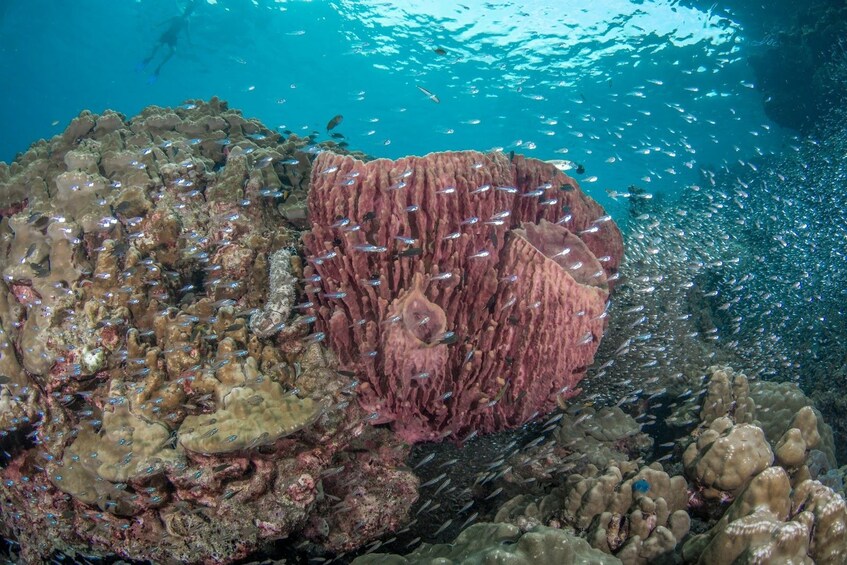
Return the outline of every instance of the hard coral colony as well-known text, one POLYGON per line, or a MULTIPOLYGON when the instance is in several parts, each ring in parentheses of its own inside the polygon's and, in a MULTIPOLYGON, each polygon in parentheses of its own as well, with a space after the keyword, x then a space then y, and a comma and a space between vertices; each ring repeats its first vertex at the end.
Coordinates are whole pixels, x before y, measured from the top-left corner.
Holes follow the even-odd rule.
POLYGON ((572 180, 550 164, 538 160, 468 151, 367 162, 327 152, 315 159, 308 202, 312 230, 305 235, 307 290, 321 329, 343 367, 363 377, 359 398, 377 422, 393 422, 394 431, 409 442, 449 438, 459 441, 471 434, 514 428, 554 409, 558 400, 574 396, 606 328, 606 304, 624 251, 618 226, 572 180))
POLYGON ((1 471, 2 529, 20 544, 20 559, 37 564, 53 554, 109 555, 164 563, 227 562, 244 557, 272 540, 299 535, 337 551, 353 548, 400 526, 417 496, 417 478, 401 465, 408 450, 386 431, 372 428, 355 400, 355 382, 335 371, 335 358, 319 344, 304 341, 310 324, 291 314, 299 276, 298 236, 287 219, 297 201, 303 202, 313 153, 306 152, 310 139, 285 139, 214 100, 173 110, 152 107, 127 122, 117 113, 79 115, 62 135, 36 144, 9 167, 0 166, 3 301, 0 310, 0 370, 4 376, 0 416, 6 459, 1 471), (290 194, 287 208, 276 206, 282 194, 290 194), (373 442, 380 450, 361 450, 373 442))

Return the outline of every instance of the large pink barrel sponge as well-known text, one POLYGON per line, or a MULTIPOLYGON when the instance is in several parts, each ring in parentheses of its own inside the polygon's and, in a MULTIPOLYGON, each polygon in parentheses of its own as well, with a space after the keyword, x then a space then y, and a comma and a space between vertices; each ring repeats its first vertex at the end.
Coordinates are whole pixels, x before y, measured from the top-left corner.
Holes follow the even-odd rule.
POLYGON ((555 408, 557 398, 573 397, 595 354, 605 327, 605 306, 623 254, 622 234, 600 206, 581 191, 575 181, 546 162, 521 157, 465 151, 367 162, 325 151, 314 162, 308 202, 311 231, 303 235, 309 259, 305 274, 319 332, 323 332, 343 367, 361 378, 359 399, 377 424, 389 422, 405 441, 461 440, 474 432, 484 433, 516 427, 555 408))

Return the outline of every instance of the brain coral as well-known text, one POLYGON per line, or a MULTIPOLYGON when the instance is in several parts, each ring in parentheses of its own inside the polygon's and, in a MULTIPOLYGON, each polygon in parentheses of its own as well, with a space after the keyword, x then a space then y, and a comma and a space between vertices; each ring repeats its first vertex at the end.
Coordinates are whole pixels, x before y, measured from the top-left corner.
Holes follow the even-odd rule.
POLYGON ((605 306, 623 254, 622 236, 611 218, 570 179, 551 164, 532 159, 467 151, 367 162, 325 151, 315 160, 308 202, 312 230, 303 236, 307 251, 307 291, 322 333, 344 367, 361 375, 360 400, 377 422, 392 422, 396 432, 407 441, 461 439, 474 432, 488 432, 518 426, 556 407, 556 399, 573 396, 599 344, 605 325, 605 306))

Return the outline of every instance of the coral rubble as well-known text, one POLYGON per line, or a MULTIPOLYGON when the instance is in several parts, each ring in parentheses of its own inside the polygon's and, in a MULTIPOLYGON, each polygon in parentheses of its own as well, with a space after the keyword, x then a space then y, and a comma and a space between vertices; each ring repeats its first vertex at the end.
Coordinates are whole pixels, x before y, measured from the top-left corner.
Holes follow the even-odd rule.
POLYGON ((409 442, 450 438, 460 442, 467 434, 513 428, 554 409, 558 400, 573 396, 593 357, 605 327, 605 306, 623 254, 621 233, 604 211, 553 165, 532 159, 467 151, 367 162, 326 152, 316 158, 308 200, 311 230, 306 236, 308 290, 320 328, 344 368, 362 375, 361 401, 378 422, 392 422, 394 431, 409 442))

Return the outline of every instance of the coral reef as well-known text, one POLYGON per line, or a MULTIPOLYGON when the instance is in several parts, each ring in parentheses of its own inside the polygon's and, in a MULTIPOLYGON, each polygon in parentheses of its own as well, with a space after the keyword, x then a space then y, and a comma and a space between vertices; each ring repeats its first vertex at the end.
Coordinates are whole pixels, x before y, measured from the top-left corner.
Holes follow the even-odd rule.
MULTIPOLYGON (((847 547, 843 542, 847 524, 847 504, 841 495, 814 479, 830 466, 831 431, 796 385, 786 383, 748 382, 746 376, 725 367, 712 366, 709 370, 710 380, 701 404, 701 424, 691 433, 692 439, 683 454, 684 470, 693 483, 689 496, 689 510, 715 518, 708 531, 694 536, 683 547, 683 560, 692 563, 731 563, 743 560, 772 563, 843 563, 847 557, 847 547), (828 447, 824 438, 830 438, 828 447)), ((691 404, 680 411, 691 412, 691 404)))
POLYGON ((707 428, 698 430, 696 440, 688 446, 683 455, 683 462, 687 476, 693 478, 703 491, 703 496, 707 498, 719 498, 724 495, 733 496, 747 485, 750 479, 773 463, 774 455, 761 429, 750 424, 734 424, 728 416, 715 419, 707 428))
POLYGON ((0 484, 0 528, 19 543, 21 560, 40 563, 53 553, 105 555, 164 563, 231 562, 279 539, 302 535, 331 550, 352 549, 400 526, 417 496, 417 479, 402 463, 409 449, 384 430, 374 429, 355 399, 358 382, 337 371, 336 358, 309 335, 311 320, 302 314, 300 235, 281 208, 290 198, 303 203, 314 156, 325 148, 293 135, 285 139, 214 99, 170 109, 151 107, 129 120, 114 112, 80 114, 59 137, 37 143, 10 166, 0 166, 0 265, 4 298, 0 306, 0 365, 5 376, 0 386, 0 428, 11 440, 0 484), (332 536, 311 525, 331 523, 332 536))
POLYGON ((806 408, 812 413, 805 415, 807 422, 813 417, 817 428, 804 431, 807 437, 814 435, 818 438, 813 447, 825 454, 830 466, 834 466, 836 462, 835 451, 835 443, 832 430, 825 421, 820 411, 814 406, 812 402, 796 384, 761 381, 755 381, 750 384, 750 397, 755 404, 755 424, 761 428, 773 446, 789 428, 795 427, 793 420, 799 412, 806 408))
POLYGON ((621 233, 603 210, 552 164, 530 159, 469 151, 366 162, 326 152, 316 159, 308 201, 311 232, 304 236, 309 261, 305 271, 321 334, 336 353, 343 368, 362 376, 361 401, 378 422, 392 422, 393 429, 408 442, 451 438, 459 441, 472 432, 488 432, 515 427, 555 408, 557 400, 573 396, 597 348, 606 323, 606 303, 622 257, 621 233))
POLYGON ((675 429, 684 434, 682 421, 700 421, 688 437, 677 441, 669 468, 684 471, 690 483, 655 463, 648 465, 632 459, 646 453, 633 448, 642 434, 637 423, 616 408, 595 410, 572 407, 547 442, 537 442, 509 459, 509 469, 496 475, 513 496, 497 510, 493 521, 511 523, 526 531, 539 526, 571 528, 593 546, 627 563, 646 563, 659 559, 706 563, 729 563, 742 557, 767 556, 771 562, 843 562, 844 497, 814 479, 831 469, 824 438, 831 432, 795 385, 753 382, 726 366, 709 367, 704 394, 692 396, 674 413, 675 429), (688 513, 697 518, 696 535, 681 548, 693 523, 688 513), (785 482, 778 488, 771 485, 774 472, 785 482), (759 416, 768 421, 774 414, 778 416, 764 425, 769 435, 759 425, 759 416))
POLYGON ((746 376, 727 367, 713 366, 708 369, 706 391, 702 399, 692 398, 675 412, 673 421, 687 420, 693 412, 699 414, 700 424, 683 443, 685 447, 682 460, 687 475, 693 482, 692 506, 705 512, 720 511, 703 505, 710 500, 726 503, 734 499, 751 479, 776 462, 791 475, 794 485, 806 479, 825 475, 835 465, 834 448, 831 429, 795 384, 758 381, 749 382, 746 376), (813 476, 807 463, 812 456, 815 460, 813 476))
POLYGON ((511 522, 524 529, 540 525, 574 528, 585 536, 593 547, 614 555, 626 564, 642 564, 673 551, 676 546, 688 533, 690 522, 686 509, 688 501, 687 484, 682 476, 669 476, 658 463, 639 468, 637 464, 629 462, 609 466, 602 472, 591 464, 583 474, 573 474, 567 477, 563 485, 554 489, 540 500, 518 495, 500 508, 495 518, 495 522, 511 522))
POLYGON ((767 563, 798 563, 837 564, 844 563, 847 558, 847 547, 844 543, 844 533, 847 529, 847 507, 843 498, 816 481, 806 480, 792 490, 788 475, 782 467, 770 467, 755 476, 716 525, 707 532, 693 537, 683 547, 683 556, 687 562, 700 564, 733 563, 743 560, 767 563))
POLYGON ((633 460, 650 451, 652 440, 640 431, 640 426, 618 407, 596 409, 572 406, 567 412, 550 417, 536 439, 529 442, 512 455, 504 453, 477 475, 476 485, 480 487, 491 483, 486 501, 501 492, 508 495, 508 500, 491 511, 487 518, 498 523, 508 522, 527 532, 538 527, 552 527, 575 532, 594 547, 627 563, 643 563, 650 559, 671 553, 688 531, 689 521, 686 511, 688 493, 685 478, 666 474, 659 463, 647 466, 633 460))
MULTIPOLYGON (((677 425, 668 428, 685 435, 681 420, 692 417, 700 423, 685 437, 669 443, 677 448, 661 460, 672 459, 667 465, 643 462, 652 444, 635 421, 617 408, 570 407, 566 413, 549 417, 535 439, 491 462, 477 477, 478 499, 490 500, 502 493, 510 496, 504 504, 492 507, 477 505, 483 520, 512 525, 522 532, 536 532, 548 527, 572 533, 622 563, 640 564, 653 562, 730 563, 751 559, 764 562, 841 563, 847 558, 842 532, 847 531, 847 507, 842 496, 814 478, 830 467, 829 456, 824 452, 828 428, 795 385, 750 382, 745 375, 724 366, 711 366, 705 373, 706 385, 703 394, 692 395, 676 413, 677 425), (766 419, 778 413, 779 424, 775 421, 759 426, 759 415, 766 419)), ((455 559, 446 546, 425 546, 403 558, 396 556, 367 556, 362 562, 384 559, 396 563, 426 562, 431 557, 455 559)), ((456 549, 475 535, 479 544, 486 545, 482 528, 469 527, 456 539, 456 549)))
POLYGON ((353 561, 355 565, 383 564, 390 565, 404 565, 496 563, 511 565, 549 564, 564 565, 587 563, 602 565, 620 563, 617 559, 590 547, 585 541, 562 530, 540 526, 526 532, 508 524, 481 523, 470 527, 461 533, 453 543, 433 545, 425 544, 406 556, 383 554, 366 555, 353 561))
POLYGON ((632 428, 638 438, 638 426, 627 425, 627 418, 615 417, 615 410, 604 409, 605 418, 589 410, 592 424, 565 414, 554 438, 570 438, 569 445, 585 450, 585 455, 551 447, 555 442, 542 443, 509 459, 517 464, 501 477, 516 494, 498 509, 493 521, 513 523, 524 531, 540 525, 574 529, 594 547, 614 555, 625 563, 645 563, 658 559, 679 559, 693 563, 730 563, 740 559, 763 559, 767 562, 842 563, 847 556, 842 534, 847 529, 844 497, 814 478, 828 478, 835 482, 825 439, 831 431, 795 385, 755 382, 727 367, 710 366, 704 394, 691 397, 674 415, 678 423, 693 417, 700 422, 687 438, 676 441, 677 451, 662 459, 681 457, 681 465, 672 461, 672 468, 684 470, 690 484, 681 476, 673 476, 657 463, 647 465, 628 459, 626 451, 610 451, 591 437, 628 437, 618 432, 632 428), (598 446, 613 463, 594 465, 586 463, 598 446), (697 518, 696 535, 681 546, 693 523, 689 513, 697 518), (759 427, 759 416, 768 422, 759 427), (548 468, 547 474, 531 471, 548 468), (590 431, 600 427, 599 435, 590 431))
MULTIPOLYGON (((79 115, 62 136, 37 144, 10 166, 0 165, 0 286, 0 431, 5 449, 0 478, 0 529, 21 543, 20 560, 40 563, 54 552, 175 562, 230 562, 285 538, 287 549, 308 547, 316 553, 370 551, 445 538, 478 519, 510 522, 470 526, 450 546, 426 544, 407 557, 370 555, 360 562, 645 562, 681 558, 688 562, 843 562, 847 517, 831 429, 795 384, 762 382, 717 365, 703 373, 700 362, 725 362, 712 347, 720 328, 741 327, 699 287, 687 304, 701 310, 667 331, 693 353, 673 368, 645 322, 626 320, 627 337, 598 371, 631 369, 622 361, 630 350, 643 353, 632 376, 635 420, 598 395, 507 436, 487 435, 489 459, 462 465, 487 448, 440 460, 422 452, 415 474, 404 464, 410 451, 383 422, 409 441, 450 437, 466 445, 476 433, 512 428, 558 406, 564 409, 598 348, 621 255, 619 231, 568 177, 533 159, 467 152, 367 163, 293 136, 286 139, 214 101, 171 109, 151 108, 129 121, 115 113, 79 115), (657 423, 677 440, 653 447, 639 422, 657 423), (672 417, 651 409, 668 400, 689 399, 672 417), (408 523, 421 481, 427 496, 408 523), (299 230, 312 227, 303 252, 299 230), (697 534, 679 548, 690 527, 697 534)), ((655 284, 658 296, 680 281, 670 276, 627 280, 636 295, 655 284)), ((638 245, 648 250, 657 243, 647 236, 638 245)))
POLYGON ((525 492, 531 484, 538 485, 554 484, 562 474, 583 472, 589 464, 602 468, 609 464, 628 462, 648 453, 653 445, 653 440, 641 430, 640 425, 618 407, 607 407, 597 410, 593 408, 573 406, 564 413, 547 441, 535 442, 539 445, 526 448, 507 460, 509 470, 504 473, 497 472, 507 485, 511 485, 510 491, 525 492))

